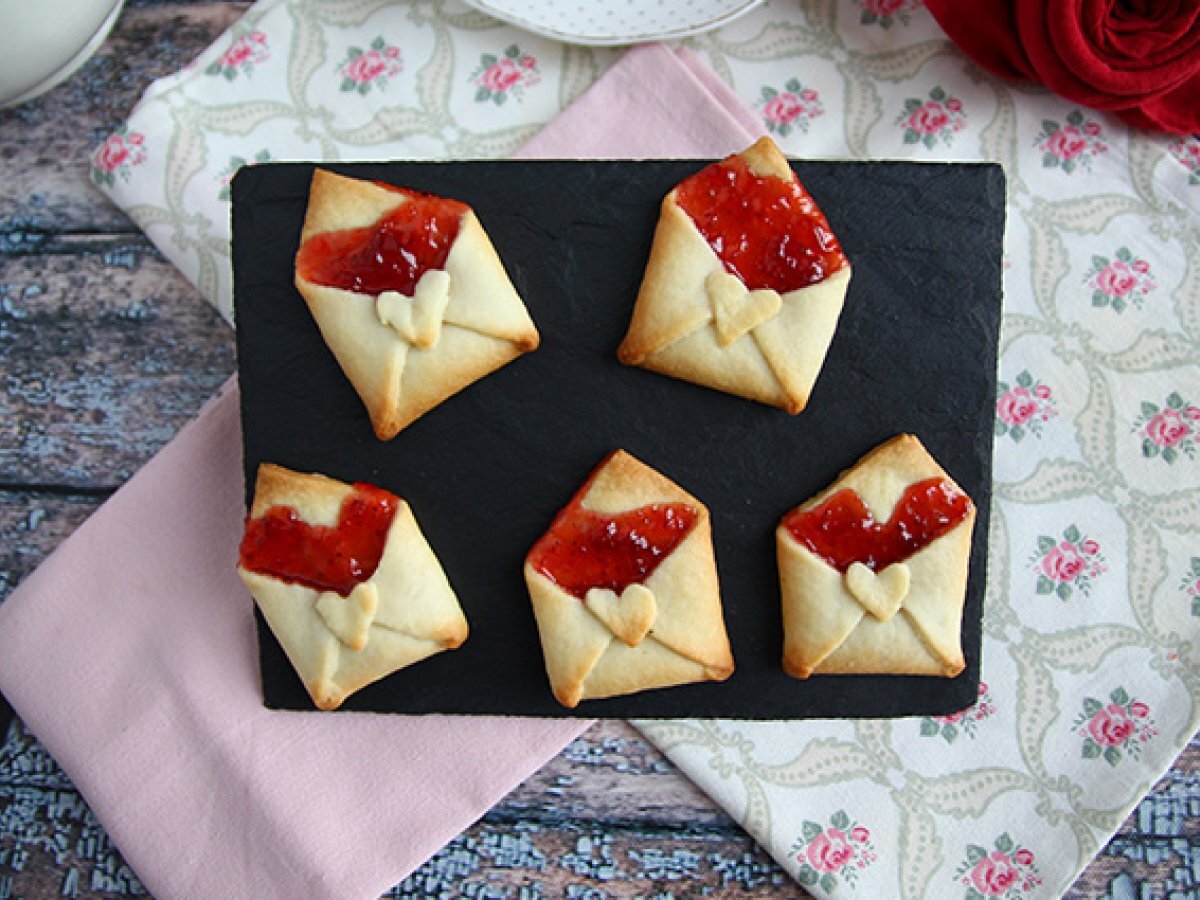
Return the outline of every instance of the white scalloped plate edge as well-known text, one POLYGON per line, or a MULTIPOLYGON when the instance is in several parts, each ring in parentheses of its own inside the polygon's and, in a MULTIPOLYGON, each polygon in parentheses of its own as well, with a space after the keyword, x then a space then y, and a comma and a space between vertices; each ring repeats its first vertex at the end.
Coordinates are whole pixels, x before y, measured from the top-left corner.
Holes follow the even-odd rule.
POLYGON ((466 4, 484 13, 528 31, 566 43, 594 46, 619 46, 682 38, 702 33, 728 24, 760 4, 763 0, 700 0, 652 2, 645 0, 628 0, 600 3, 575 0, 463 0, 466 4), (623 15, 635 15, 647 25, 644 30, 631 34, 623 21, 623 15))

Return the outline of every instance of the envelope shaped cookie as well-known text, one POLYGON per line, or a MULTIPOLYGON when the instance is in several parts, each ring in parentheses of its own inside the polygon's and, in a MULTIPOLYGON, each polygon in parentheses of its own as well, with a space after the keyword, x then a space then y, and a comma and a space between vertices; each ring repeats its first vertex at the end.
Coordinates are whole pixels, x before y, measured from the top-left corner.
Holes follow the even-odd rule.
POLYGON ((725 680, 734 669, 723 617, 707 507, 668 479, 620 449, 598 467, 530 551, 523 568, 541 639, 547 673, 556 699, 566 707, 574 707, 581 701, 706 680, 725 680))
POLYGON ((300 473, 267 463, 258 470, 254 499, 240 549, 238 571, 318 708, 335 710, 350 694, 387 675, 444 650, 459 647, 467 637, 468 624, 439 562, 422 534, 406 501, 369 483, 348 484, 317 474, 300 473))
POLYGON ((955 676, 965 667, 960 632, 976 507, 913 436, 902 434, 873 450, 825 491, 785 515, 776 532, 783 607, 785 672, 802 679, 812 674, 880 673, 955 676))
POLYGON ((324 339, 367 408, 377 437, 386 441, 424 413, 472 383, 539 345, 539 334, 474 212, 466 204, 378 182, 366 182, 317 169, 313 175, 307 211, 295 264, 295 285, 308 305, 324 339))
POLYGON ((838 322, 852 270, 826 218, 798 179, 775 143, 765 136, 745 151, 711 165, 680 183, 664 198, 649 260, 628 332, 617 353, 621 361, 799 413, 806 406, 838 322))

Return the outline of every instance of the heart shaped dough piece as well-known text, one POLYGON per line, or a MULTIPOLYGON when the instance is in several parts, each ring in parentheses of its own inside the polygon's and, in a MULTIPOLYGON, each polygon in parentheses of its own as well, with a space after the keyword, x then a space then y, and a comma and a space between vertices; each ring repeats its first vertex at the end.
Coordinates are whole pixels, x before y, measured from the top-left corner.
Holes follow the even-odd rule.
POLYGON ((630 647, 638 647, 652 626, 657 615, 657 605, 653 592, 643 585, 634 583, 627 586, 619 596, 614 591, 604 588, 591 588, 586 594, 585 605, 615 636, 630 647))
POLYGON ((782 309, 782 299, 776 291, 769 289, 749 290, 737 276, 725 271, 714 271, 707 276, 705 286, 712 308, 719 345, 726 348, 758 325, 775 317, 782 309))
POLYGON ((355 586, 351 593, 344 597, 333 591, 321 592, 316 604, 316 610, 330 631, 351 650, 361 651, 367 643, 370 628, 378 609, 378 590, 372 582, 362 582, 355 586))
POLYGON ((416 285, 411 298, 397 291, 383 291, 376 299, 377 314, 382 324, 392 327, 402 338, 421 349, 430 349, 436 345, 441 333, 442 322, 449 300, 450 278, 446 271, 430 269, 424 273, 416 285))
POLYGON ((846 589, 873 617, 882 622, 886 622, 896 614, 908 592, 910 584, 910 569, 902 563, 894 563, 877 573, 861 562, 854 562, 846 572, 844 578, 846 589))

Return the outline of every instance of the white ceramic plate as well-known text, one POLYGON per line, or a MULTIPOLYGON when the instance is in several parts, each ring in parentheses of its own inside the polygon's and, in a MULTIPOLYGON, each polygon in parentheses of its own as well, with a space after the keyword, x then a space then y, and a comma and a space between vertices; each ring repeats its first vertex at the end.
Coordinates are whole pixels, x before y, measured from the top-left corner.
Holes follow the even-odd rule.
POLYGON ((721 26, 744 14, 759 4, 762 0, 601 0, 464 0, 470 5, 488 14, 529 31, 568 43, 602 46, 616 46, 680 38, 704 32, 721 26))
POLYGON ((0 108, 18 105, 49 91, 79 69, 103 44, 121 12, 124 0, 57 0, 50 5, 14 0, 0 0, 0 108))

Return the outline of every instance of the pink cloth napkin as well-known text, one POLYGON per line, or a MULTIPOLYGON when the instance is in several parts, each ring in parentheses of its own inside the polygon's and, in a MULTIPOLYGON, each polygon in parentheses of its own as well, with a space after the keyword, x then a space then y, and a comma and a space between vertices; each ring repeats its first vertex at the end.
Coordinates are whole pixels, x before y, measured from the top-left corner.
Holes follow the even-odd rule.
POLYGON ((528 158, 574 157, 581 158, 688 158, 721 157, 741 149, 762 132, 763 124, 697 56, 686 49, 673 51, 657 43, 632 49, 616 64, 591 89, 522 148, 516 156, 528 158))
MULTIPOLYGON (((75 782, 122 853, 152 893, 159 897, 368 898, 394 885, 555 754, 590 723, 581 721, 269 712, 261 703, 251 600, 233 570, 244 512, 237 388, 227 386, 174 440, 67 540, 0 608, 0 691, 75 782)), ((654 46, 632 50, 596 85, 525 148, 523 157, 721 156, 743 146, 758 127, 755 119, 692 54, 654 46)))

